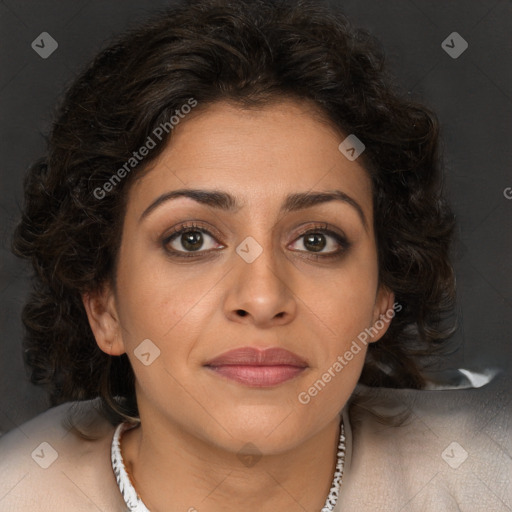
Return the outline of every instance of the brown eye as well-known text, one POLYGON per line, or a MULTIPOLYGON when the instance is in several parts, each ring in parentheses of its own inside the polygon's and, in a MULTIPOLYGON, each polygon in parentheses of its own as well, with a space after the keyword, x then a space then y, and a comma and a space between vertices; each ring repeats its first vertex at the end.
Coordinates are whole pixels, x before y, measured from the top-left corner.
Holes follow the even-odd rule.
POLYGON ((314 229, 302 234, 299 238, 296 239, 292 245, 292 250, 299 252, 309 253, 317 258, 326 258, 340 256, 349 248, 350 244, 346 238, 339 234, 333 231, 325 229, 314 229))
POLYGON ((322 250, 327 244, 326 240, 324 235, 320 233, 312 233, 304 236, 304 246, 310 249, 314 252, 318 252, 322 250))
POLYGON ((204 242, 203 236, 202 232, 198 231, 189 231, 181 233, 179 240, 182 246, 188 251, 196 251, 200 249, 204 242))
POLYGON ((194 225, 186 225, 179 228, 162 240, 162 244, 165 250, 172 255, 189 257, 195 255, 190 253, 197 253, 197 257, 211 251, 211 249, 222 248, 223 246, 217 242, 213 235, 207 230, 194 225))

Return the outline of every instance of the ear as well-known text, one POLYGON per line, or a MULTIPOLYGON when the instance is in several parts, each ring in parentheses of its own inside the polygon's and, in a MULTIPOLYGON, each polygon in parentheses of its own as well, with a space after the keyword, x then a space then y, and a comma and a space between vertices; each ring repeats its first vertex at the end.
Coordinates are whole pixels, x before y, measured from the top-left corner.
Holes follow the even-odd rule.
POLYGON ((101 288, 95 291, 82 294, 82 299, 88 318, 90 326, 99 348, 106 353, 113 356, 117 356, 125 353, 125 349, 121 334, 121 327, 119 322, 116 308, 115 297, 112 286, 108 283, 101 288))
MULTIPOLYGON (((370 343, 375 342, 382 338, 388 329, 392 319, 395 315, 395 310, 394 306, 395 302, 395 297, 393 292, 383 285, 380 285, 376 297, 373 315, 373 325, 368 329, 371 333, 370 343)), ((398 312, 402 307, 397 308, 398 312)))

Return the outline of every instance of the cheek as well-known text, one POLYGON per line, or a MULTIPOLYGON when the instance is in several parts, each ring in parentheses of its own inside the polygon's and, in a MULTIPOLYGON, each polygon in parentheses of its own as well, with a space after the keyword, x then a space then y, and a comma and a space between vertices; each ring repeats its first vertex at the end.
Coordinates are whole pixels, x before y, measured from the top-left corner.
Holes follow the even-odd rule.
MULTIPOLYGON (((219 307, 208 292, 218 282, 220 277, 206 275, 200 276, 178 270, 171 273, 168 268, 162 273, 162 265, 143 265, 125 266, 126 273, 123 285, 119 286, 119 294, 122 298, 119 310, 124 346, 136 376, 138 389, 146 396, 154 400, 167 399, 161 393, 162 388, 168 390, 165 395, 179 393, 181 386, 176 382, 186 382, 189 377, 190 354, 201 335, 202 328, 212 314, 212 308, 219 307), (145 359, 140 355, 150 353, 145 359)), ((186 393, 180 399, 187 400, 186 393)))
POLYGON ((363 367, 367 350, 365 332, 372 324, 377 282, 377 273, 368 266, 365 271, 340 273, 336 278, 324 281, 323 293, 315 293, 312 288, 308 296, 308 302, 311 306, 313 315, 308 310, 304 314, 317 319, 319 330, 316 337, 315 360, 316 364, 309 378, 296 389, 297 402, 309 415, 326 418, 348 400, 356 385, 363 367))
POLYGON ((305 279, 303 283, 305 302, 314 309, 315 313, 335 339, 339 340, 336 348, 341 349, 345 341, 350 340, 372 324, 378 283, 378 276, 377 257, 371 245, 351 254, 343 263, 338 270, 328 272, 312 280, 305 279))
POLYGON ((131 343, 140 338, 153 338, 164 343, 172 339, 186 327, 189 336, 194 334, 194 326, 199 327, 199 316, 208 314, 210 303, 208 292, 219 279, 208 274, 198 275, 188 270, 180 272, 178 268, 173 274, 158 266, 152 266, 137 266, 130 272, 123 285, 119 286, 119 294, 122 298, 119 310, 120 319, 126 332, 122 335, 128 334, 131 343))
POLYGON ((316 339, 316 363, 314 370, 314 379, 320 379, 325 383, 329 383, 329 388, 335 396, 339 395, 340 388, 357 381, 364 361, 367 344, 360 342, 361 336, 371 324, 375 294, 373 289, 369 287, 365 289, 361 287, 353 288, 348 285, 354 284, 347 280, 339 279, 336 286, 332 285, 330 292, 324 295, 323 301, 319 298, 315 301, 315 295, 310 295, 310 302, 315 305, 314 316, 322 320, 316 339))

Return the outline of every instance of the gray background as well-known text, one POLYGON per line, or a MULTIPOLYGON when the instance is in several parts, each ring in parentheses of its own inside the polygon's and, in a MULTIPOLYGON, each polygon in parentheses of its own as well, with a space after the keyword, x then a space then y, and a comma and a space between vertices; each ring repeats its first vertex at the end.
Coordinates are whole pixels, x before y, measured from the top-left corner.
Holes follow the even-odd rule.
MULTIPOLYGON (((447 185, 458 220, 458 240, 454 256, 457 277, 459 330, 452 340, 459 350, 443 363, 445 369, 464 367, 476 371, 495 366, 509 372, 512 368, 511 262, 512 202, 504 193, 512 184, 512 3, 508 0, 471 1, 397 0, 352 0, 340 2, 345 12, 358 24, 371 30, 383 43, 393 72, 405 90, 437 111, 442 125, 447 185), (440 45, 455 30, 469 43, 468 49, 456 59, 451 58, 440 45)), ((29 269, 9 253, 9 238, 18 216, 22 193, 21 183, 25 169, 44 151, 44 136, 49 128, 56 101, 79 70, 116 32, 147 17, 153 9, 165 6, 168 2, 151 0, 97 1, 2 0, 0 4, 0 236, 0 432, 8 430, 48 408, 44 393, 29 383, 22 361, 20 311, 29 286, 29 269), (40 32, 48 32, 60 45, 48 59, 42 59, 30 46, 40 32)))

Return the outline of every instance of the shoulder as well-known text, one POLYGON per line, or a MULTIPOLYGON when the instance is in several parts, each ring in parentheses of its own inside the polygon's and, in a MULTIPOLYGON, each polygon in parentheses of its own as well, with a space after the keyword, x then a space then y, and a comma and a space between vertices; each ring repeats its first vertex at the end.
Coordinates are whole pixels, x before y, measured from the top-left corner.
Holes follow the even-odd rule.
POLYGON ((512 484, 509 477, 512 473, 512 426, 511 377, 501 375, 482 388, 473 389, 422 391, 411 390, 381 389, 372 390, 373 397, 383 405, 380 412, 407 411, 410 417, 402 426, 392 427, 381 424, 367 411, 362 410, 351 416, 353 443, 352 463, 347 475, 342 504, 357 506, 357 510, 441 510, 458 510, 493 511, 509 510, 512 505, 512 484))
POLYGON ((24 424, 0 437, 0 512, 67 510, 106 510, 119 509, 116 483, 110 465, 110 445, 115 428, 99 413, 96 400, 85 402, 71 402, 52 408, 24 424), (74 431, 69 422, 70 417, 75 425, 91 434, 92 440, 85 440, 74 431))

